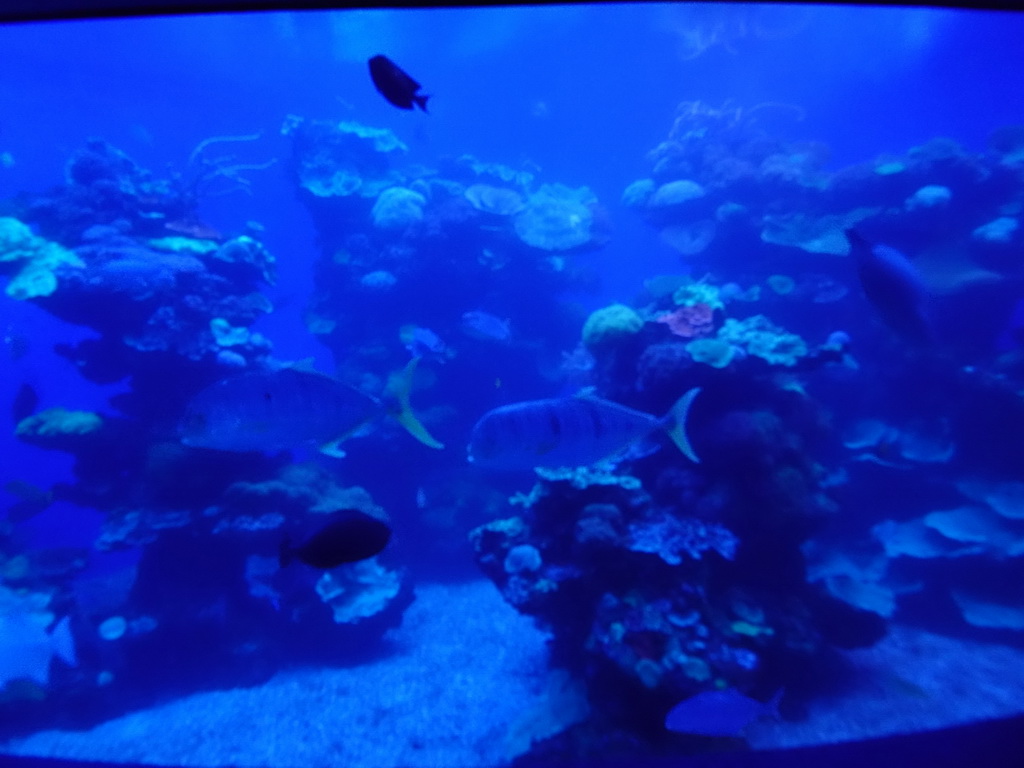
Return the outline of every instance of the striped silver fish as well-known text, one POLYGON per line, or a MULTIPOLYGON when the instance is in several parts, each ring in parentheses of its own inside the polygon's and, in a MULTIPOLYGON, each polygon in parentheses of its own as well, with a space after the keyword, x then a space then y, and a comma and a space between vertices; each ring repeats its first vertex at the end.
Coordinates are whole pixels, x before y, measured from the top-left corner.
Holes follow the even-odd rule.
POLYGON ((593 397, 574 397, 520 402, 491 410, 478 421, 472 431, 468 452, 469 461, 482 467, 511 470, 539 467, 567 467, 591 465, 619 453, 658 429, 664 429, 685 456, 695 463, 700 462, 688 440, 685 430, 687 413, 700 388, 693 388, 680 398, 665 417, 660 418, 611 401, 593 397))
POLYGON ((443 448, 415 418, 408 399, 413 373, 419 358, 414 358, 401 373, 394 377, 389 396, 395 402, 390 406, 358 390, 321 373, 293 368, 284 368, 276 371, 247 373, 219 381, 197 394, 188 405, 179 427, 180 442, 188 446, 230 451, 272 451, 292 449, 307 444, 318 444, 324 452, 338 454, 337 443, 383 416, 391 416, 416 438, 430 447, 443 448))

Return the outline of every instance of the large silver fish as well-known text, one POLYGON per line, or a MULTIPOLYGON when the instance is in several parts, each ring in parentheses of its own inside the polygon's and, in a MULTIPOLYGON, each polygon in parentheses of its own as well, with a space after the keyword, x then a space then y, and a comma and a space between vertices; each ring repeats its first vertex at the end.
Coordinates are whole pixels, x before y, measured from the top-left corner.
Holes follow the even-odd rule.
POLYGON ((521 402, 497 408, 486 413, 473 428, 468 451, 469 461, 484 467, 511 470, 539 467, 567 467, 591 465, 624 450, 658 429, 666 430, 680 450, 693 462, 700 462, 688 440, 685 430, 687 413, 700 388, 693 388, 683 395, 664 418, 659 418, 614 402, 594 397, 575 397, 521 402))
POLYGON ((221 380, 197 394, 189 404, 179 426, 179 435, 184 445, 230 451, 270 451, 292 449, 307 444, 317 444, 326 452, 335 452, 336 444, 384 415, 391 415, 417 439, 434 449, 444 447, 427 432, 412 412, 408 397, 413 372, 417 361, 415 357, 396 380, 392 393, 396 402, 393 408, 358 390, 321 373, 291 368, 268 372, 253 372, 221 380))

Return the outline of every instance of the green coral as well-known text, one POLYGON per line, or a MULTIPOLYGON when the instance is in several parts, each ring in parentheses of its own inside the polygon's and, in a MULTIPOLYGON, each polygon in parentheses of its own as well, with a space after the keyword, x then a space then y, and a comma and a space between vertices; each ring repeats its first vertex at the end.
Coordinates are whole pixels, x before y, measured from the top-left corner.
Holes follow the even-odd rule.
POLYGON ((707 364, 717 368, 724 368, 732 361, 736 349, 728 342, 718 338, 700 338, 686 344, 686 350, 695 361, 707 364))
POLYGON ((718 333, 718 338, 744 348, 748 354, 759 357, 772 364, 778 365, 791 366, 808 353, 808 348, 803 339, 774 325, 764 315, 756 315, 741 321, 731 318, 727 319, 718 333))
POLYGON ((147 244, 154 249, 174 253, 181 253, 196 256, 200 256, 212 253, 218 250, 218 244, 211 240, 204 240, 180 236, 173 236, 160 238, 148 239, 147 244))
POLYGON ((614 304, 594 311, 587 319, 582 330, 582 339, 585 346, 591 349, 614 346, 636 335, 643 328, 644 321, 636 311, 624 304, 614 304))
POLYGON ((84 411, 70 411, 59 407, 48 409, 36 414, 27 417, 18 423, 15 433, 21 438, 48 438, 72 435, 87 435, 100 429, 103 424, 103 419, 95 413, 84 411))
POLYGON ((718 286, 699 281, 689 281, 678 288, 673 294, 673 302, 678 306, 693 306, 697 304, 704 304, 714 309, 724 309, 725 305, 720 296, 720 290, 718 286))
POLYGON ((56 291, 58 282, 55 271, 62 266, 84 268, 85 264, 75 254, 59 245, 34 235, 27 225, 14 218, 4 217, 0 219, 0 271, 9 273, 20 266, 6 287, 6 294, 17 301, 48 296, 56 291), (11 265, 11 270, 6 269, 6 265, 11 265))
POLYGON ((214 337, 215 342, 220 346, 225 347, 234 346, 247 343, 250 337, 250 331, 244 327, 235 327, 231 325, 229 321, 223 318, 214 318, 210 320, 210 329, 214 337))

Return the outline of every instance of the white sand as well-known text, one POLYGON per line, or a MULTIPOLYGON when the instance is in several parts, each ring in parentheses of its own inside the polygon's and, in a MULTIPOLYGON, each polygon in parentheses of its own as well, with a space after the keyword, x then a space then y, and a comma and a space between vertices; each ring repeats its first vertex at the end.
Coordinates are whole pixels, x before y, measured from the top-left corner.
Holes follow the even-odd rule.
MULTIPOLYGON (((550 735, 584 716, 578 691, 547 671, 545 635, 503 602, 492 583, 476 582, 462 585, 424 585, 417 588, 417 600, 406 612, 402 626, 390 634, 398 652, 378 661, 346 669, 313 669, 281 673, 260 687, 194 694, 166 705, 125 715, 84 732, 43 731, 5 745, 0 751, 22 755, 192 765, 353 767, 436 766, 447 768, 502 764, 528 748, 531 739, 550 735)), ((751 727, 748 741, 756 748, 791 747, 909 732, 1024 712, 1024 650, 942 637, 897 625, 876 647, 848 653, 856 669, 853 689, 811 702, 809 719, 799 722, 763 721, 751 727)))
POLYGON ((21 755, 190 765, 359 766, 467 766, 502 763, 529 746, 530 730, 551 731, 547 702, 551 693, 544 634, 503 602, 493 584, 483 581, 468 584, 417 586, 417 599, 405 614, 402 626, 390 633, 399 652, 384 659, 353 668, 300 670, 281 673, 257 688, 198 693, 152 709, 131 713, 83 732, 43 731, 5 745, 3 751, 21 755))
POLYGON ((838 742, 920 731, 1024 713, 1024 649, 939 636, 917 629, 893 625, 888 636, 874 647, 846 653, 855 670, 852 687, 834 696, 820 698, 810 702, 808 719, 797 722, 763 721, 750 726, 747 740, 754 748, 778 748, 838 742))

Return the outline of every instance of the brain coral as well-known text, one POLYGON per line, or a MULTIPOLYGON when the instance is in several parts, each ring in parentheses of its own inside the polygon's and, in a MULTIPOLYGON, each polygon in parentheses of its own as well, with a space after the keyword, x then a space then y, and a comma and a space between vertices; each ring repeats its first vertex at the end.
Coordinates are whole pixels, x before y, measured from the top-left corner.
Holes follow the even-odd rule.
POLYGON ((392 187, 382 191, 372 209, 373 222, 376 227, 382 229, 403 229, 423 219, 423 207, 426 203, 426 199, 419 193, 403 187, 392 187))
POLYGON ((528 245, 547 251, 569 250, 586 244, 592 239, 591 226, 593 222, 593 214, 591 208, 598 200, 586 186, 574 189, 561 184, 545 184, 536 192, 529 196, 524 209, 516 215, 514 222, 515 231, 521 240, 528 245))
POLYGON ((582 330, 582 339, 585 346, 592 349, 616 344, 638 333, 643 325, 643 320, 635 310, 623 304, 614 304, 594 311, 587 319, 582 330))

